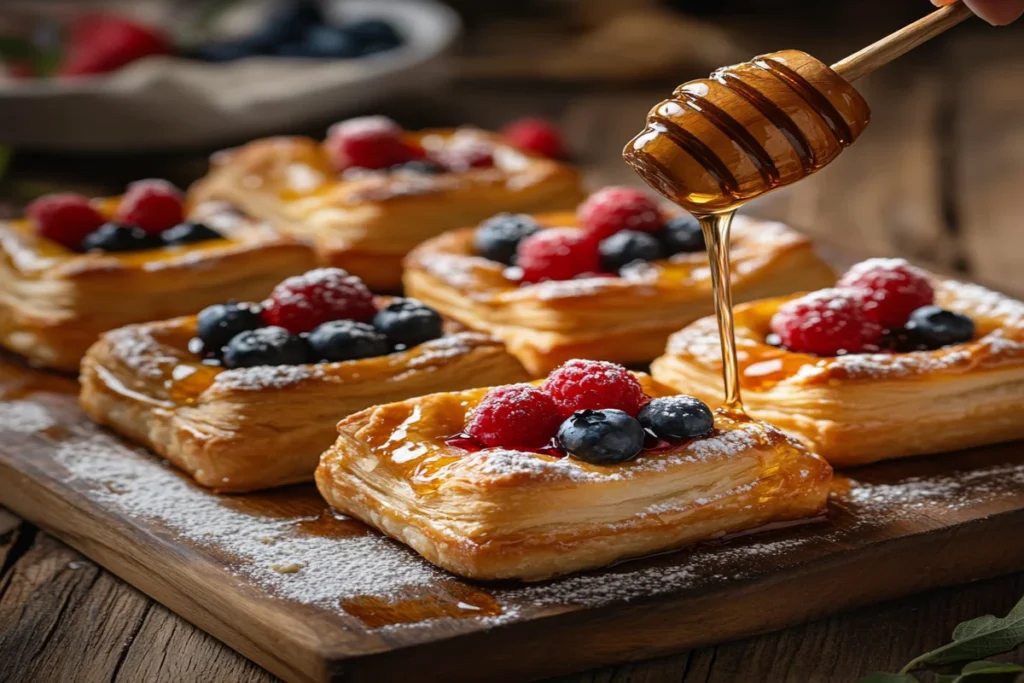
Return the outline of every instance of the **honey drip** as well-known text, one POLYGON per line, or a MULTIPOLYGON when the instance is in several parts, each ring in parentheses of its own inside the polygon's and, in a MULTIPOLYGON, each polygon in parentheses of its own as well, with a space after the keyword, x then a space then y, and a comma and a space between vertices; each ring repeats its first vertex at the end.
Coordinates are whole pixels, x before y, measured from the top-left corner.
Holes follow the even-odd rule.
POLYGON ((723 363, 723 376, 725 395, 723 408, 743 415, 742 397, 740 391, 732 302, 730 263, 729 254, 730 231, 735 211, 697 216, 702 229, 707 249, 711 273, 715 307, 721 343, 723 363))

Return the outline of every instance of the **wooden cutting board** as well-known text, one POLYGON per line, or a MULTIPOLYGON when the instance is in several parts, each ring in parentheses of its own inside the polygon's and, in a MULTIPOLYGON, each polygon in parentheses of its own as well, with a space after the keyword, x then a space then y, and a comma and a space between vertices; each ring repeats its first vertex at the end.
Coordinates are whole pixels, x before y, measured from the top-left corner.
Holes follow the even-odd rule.
POLYGON ((773 529, 541 584, 480 584, 461 580, 432 567, 413 553, 355 521, 330 514, 311 485, 257 495, 217 496, 197 487, 156 458, 90 423, 76 406, 76 381, 25 368, 10 359, 0 359, 0 504, 49 531, 214 636, 288 681, 513 681, 546 676, 713 643, 940 586, 998 575, 1024 567, 1024 444, 1018 443, 856 469, 838 480, 827 520, 773 529))

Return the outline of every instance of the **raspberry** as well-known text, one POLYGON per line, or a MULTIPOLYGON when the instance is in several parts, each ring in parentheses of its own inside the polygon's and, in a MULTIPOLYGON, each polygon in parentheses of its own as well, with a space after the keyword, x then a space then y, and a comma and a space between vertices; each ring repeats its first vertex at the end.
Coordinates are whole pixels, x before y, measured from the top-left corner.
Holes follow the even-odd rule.
POLYGON ((548 444, 562 422, 562 417, 551 397, 539 389, 528 384, 516 384, 493 388, 477 406, 465 432, 485 447, 526 448, 540 448, 548 444))
POLYGON ((294 334, 310 331, 325 322, 341 319, 368 322, 375 316, 376 310, 372 294, 361 280, 338 268, 320 268, 286 279, 275 287, 270 297, 264 305, 263 318, 268 325, 282 327, 294 334))
POLYGON ((553 123, 544 119, 532 117, 527 117, 512 122, 504 127, 501 131, 502 136, 512 145, 522 150, 550 158, 560 158, 564 156, 565 150, 559 130, 553 123))
POLYGON ((86 196, 70 193, 46 195, 35 200, 26 208, 26 214, 32 220, 36 234, 77 251, 85 237, 104 223, 104 218, 90 203, 86 196))
POLYGON ((550 394, 564 416, 568 416, 579 410, 617 409, 635 417, 645 399, 642 388, 634 376, 624 367, 610 362, 574 359, 566 362, 550 374, 541 387, 550 394))
POLYGON ((149 234, 157 234, 182 222, 184 218, 184 208, 182 194, 177 188, 166 180, 154 179, 135 181, 130 184, 117 209, 114 217, 117 222, 139 227, 149 234))
POLYGON ((535 233, 521 241, 517 250, 517 264, 523 271, 522 282, 532 283, 547 280, 567 280, 586 272, 595 272, 600 270, 600 258, 597 244, 581 230, 573 228, 552 228, 535 233))
POLYGON ((494 156, 493 147, 485 142, 477 139, 463 139, 451 141, 435 153, 435 160, 447 169, 454 172, 464 172, 473 168, 486 168, 494 166, 494 156))
POLYGON ((370 169, 383 169, 424 157, 422 149, 405 141, 403 129, 392 119, 382 116, 365 116, 351 119, 337 123, 330 128, 324 146, 332 165, 338 170, 354 167, 370 169))
POLYGON ((621 230, 632 230, 644 232, 655 232, 662 226, 662 219, 657 203, 643 192, 626 187, 607 187, 594 193, 577 208, 577 219, 579 226, 596 239, 601 240, 621 230))
POLYGON ((871 320, 886 328, 893 329, 902 327, 915 309, 934 303, 934 291, 925 273, 902 259, 871 258, 851 267, 840 279, 837 286, 863 289, 866 293, 864 297, 864 313, 871 320))
POLYGON ((771 330, 779 336, 781 344, 793 351, 824 356, 833 356, 842 353, 861 353, 881 342, 882 328, 864 314, 862 292, 858 290, 829 288, 817 291, 789 301, 782 305, 772 318, 770 324, 771 330))
POLYGON ((129 63, 150 55, 171 54, 170 41, 158 30, 119 16, 100 14, 85 15, 73 24, 66 52, 66 58, 60 69, 61 74, 68 76, 103 73, 115 70, 129 63))

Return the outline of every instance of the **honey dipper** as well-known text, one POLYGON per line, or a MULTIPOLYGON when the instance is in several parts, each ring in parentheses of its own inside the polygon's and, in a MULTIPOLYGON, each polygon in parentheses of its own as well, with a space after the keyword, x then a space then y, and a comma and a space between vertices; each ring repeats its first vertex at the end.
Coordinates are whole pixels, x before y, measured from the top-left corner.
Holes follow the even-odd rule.
POLYGON ((693 214, 726 212, 763 193, 790 184, 824 167, 859 136, 871 119, 868 105, 851 83, 973 15, 961 1, 938 10, 829 67, 808 54, 792 49, 763 55, 751 61, 715 71, 709 78, 692 81, 676 88, 671 98, 655 106, 648 115, 646 128, 625 147, 624 158, 652 187, 693 214))

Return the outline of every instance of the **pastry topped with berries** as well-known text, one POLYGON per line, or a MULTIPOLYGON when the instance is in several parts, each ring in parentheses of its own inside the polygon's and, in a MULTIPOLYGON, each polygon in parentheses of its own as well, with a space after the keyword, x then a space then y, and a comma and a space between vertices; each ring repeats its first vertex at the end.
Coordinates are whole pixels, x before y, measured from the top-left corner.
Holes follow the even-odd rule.
POLYGON ((824 509, 832 475, 829 465, 772 426, 723 411, 714 412, 694 397, 675 395, 646 376, 607 362, 571 360, 542 381, 426 396, 368 409, 340 421, 337 441, 323 456, 315 477, 319 491, 336 510, 356 517, 407 544, 436 565, 472 579, 542 579, 670 549, 774 522, 812 518, 824 509))
POLYGON ((474 223, 501 211, 548 211, 573 208, 582 197, 578 174, 560 162, 527 152, 498 135, 471 128, 407 131, 387 117, 371 116, 344 121, 332 126, 322 142, 303 137, 262 139, 215 155, 211 172, 190 189, 196 199, 229 200, 257 216, 282 222, 291 233, 316 243, 323 262, 359 275, 375 291, 397 291, 401 286, 401 260, 413 246, 446 230, 474 223))
MULTIPOLYGON (((713 312, 712 284, 701 228, 692 216, 658 204, 649 196, 632 188, 608 187, 593 194, 572 213, 495 215, 475 226, 449 232, 417 246, 406 259, 405 290, 453 319, 500 337, 532 373, 542 375, 572 357, 589 357, 630 364, 647 363, 661 352, 669 335, 690 322, 713 312)), ((731 247, 734 299, 740 301, 826 286, 834 282, 834 273, 814 252, 811 241, 782 224, 740 216, 734 220, 731 247)))
POLYGON ((188 207, 179 190, 162 179, 133 182, 122 197, 94 199, 68 193, 42 196, 27 207, 25 218, 0 223, 0 343, 38 365, 76 371, 83 354, 102 332, 127 324, 192 313, 215 301, 235 297, 248 299, 265 297, 276 282, 288 274, 308 269, 316 262, 311 248, 279 232, 271 223, 255 220, 222 201, 188 207))
POLYGON ((520 364, 494 339, 442 319, 434 310, 415 300, 373 296, 362 281, 338 268, 321 268, 283 280, 262 303, 227 301, 205 307, 198 315, 126 327, 106 333, 89 350, 82 363, 82 407, 95 420, 143 444, 190 474, 200 484, 221 491, 257 490, 311 479, 318 456, 333 441, 337 419, 369 406, 437 391, 457 390, 483 383, 518 381, 527 377, 520 364))
MULTIPOLYGON (((875 258, 851 267, 832 288, 737 306, 734 312, 742 394, 747 412, 791 432, 835 465, 851 465, 891 458, 949 451, 1024 437, 1024 423, 1019 418, 1024 401, 1024 304, 997 293, 930 274, 899 259, 875 258)), ((672 336, 665 354, 652 364, 652 374, 661 382, 691 392, 714 406, 722 402, 721 361, 716 321, 706 317, 672 336)))

